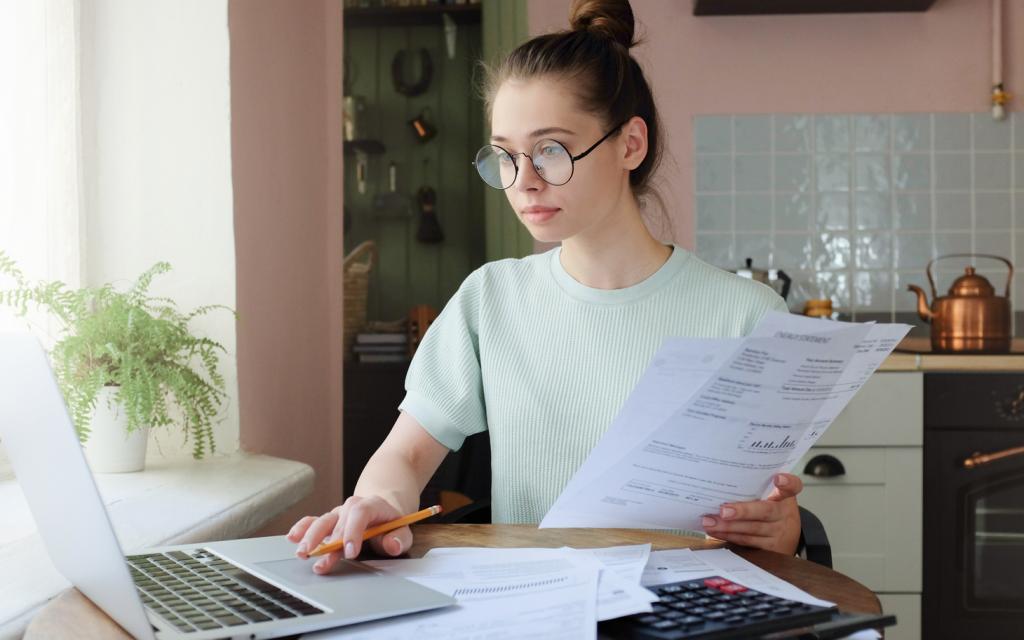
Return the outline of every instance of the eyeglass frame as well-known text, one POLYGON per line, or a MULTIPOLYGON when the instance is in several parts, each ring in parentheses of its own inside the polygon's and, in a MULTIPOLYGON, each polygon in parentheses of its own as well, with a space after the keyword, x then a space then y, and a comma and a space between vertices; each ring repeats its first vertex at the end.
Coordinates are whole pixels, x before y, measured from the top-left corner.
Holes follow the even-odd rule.
MULTIPOLYGON (((566 146, 561 141, 550 138, 539 139, 538 144, 544 140, 550 140, 561 146, 569 155, 571 166, 570 174, 566 181, 559 184, 551 183, 538 171, 531 155, 525 152, 513 154, 500 145, 492 144, 483 145, 480 149, 485 147, 496 147, 506 154, 512 159, 516 172, 512 182, 506 187, 494 187, 483 178, 477 166, 476 160, 471 161, 470 165, 477 169, 478 176, 488 187, 504 191, 513 186, 518 178, 519 168, 517 157, 521 155, 530 159, 530 163, 543 181, 552 186, 563 186, 569 182, 575 173, 575 163, 588 155, 602 143, 628 123, 628 118, 609 131, 586 150, 575 156, 571 154, 566 146)), ((476 154, 479 155, 479 149, 476 154)))

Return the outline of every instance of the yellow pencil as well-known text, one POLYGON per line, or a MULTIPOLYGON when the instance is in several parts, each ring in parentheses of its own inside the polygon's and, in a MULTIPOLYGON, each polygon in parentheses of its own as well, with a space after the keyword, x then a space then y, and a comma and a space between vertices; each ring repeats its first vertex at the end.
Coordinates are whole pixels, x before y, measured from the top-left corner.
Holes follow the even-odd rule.
MULTIPOLYGON (((442 512, 442 506, 436 505, 368 529, 362 535, 363 541, 393 530, 419 521, 442 512)), ((319 544, 309 555, 310 557, 322 555, 343 549, 345 542, 342 538, 331 542, 319 544)))

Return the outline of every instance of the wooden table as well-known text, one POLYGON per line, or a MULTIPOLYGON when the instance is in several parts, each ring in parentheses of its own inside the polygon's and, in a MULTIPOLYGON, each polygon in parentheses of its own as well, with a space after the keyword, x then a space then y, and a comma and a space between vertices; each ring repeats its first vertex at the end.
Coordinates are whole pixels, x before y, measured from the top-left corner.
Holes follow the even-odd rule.
MULTIPOLYGON (((409 555, 417 558, 433 547, 475 546, 498 547, 557 547, 566 546, 582 548, 651 543, 653 550, 687 547, 697 549, 722 547, 722 543, 661 533, 622 529, 538 529, 532 525, 468 525, 414 525, 415 540, 409 555)), ((879 613, 881 609, 878 599, 870 590, 848 577, 811 562, 771 552, 730 546, 735 552, 751 562, 817 597, 837 603, 840 609, 852 612, 879 613)), ((49 603, 33 620, 26 631, 25 640, 71 637, 82 639, 117 639, 129 637, 121 628, 75 589, 69 589, 49 603)))

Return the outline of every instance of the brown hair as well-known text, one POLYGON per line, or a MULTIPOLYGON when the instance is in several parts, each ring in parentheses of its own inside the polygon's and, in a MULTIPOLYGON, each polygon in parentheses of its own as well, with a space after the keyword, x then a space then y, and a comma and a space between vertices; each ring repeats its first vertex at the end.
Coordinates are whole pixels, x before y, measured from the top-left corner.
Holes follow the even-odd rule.
POLYGON ((636 197, 650 195, 661 203, 651 184, 651 177, 661 161, 663 145, 662 130, 651 90, 639 65, 628 50, 636 45, 634 16, 628 0, 574 0, 570 12, 570 30, 536 36, 517 47, 493 68, 486 68, 484 99, 488 115, 492 110, 494 97, 502 83, 509 79, 526 79, 550 75, 571 79, 582 108, 602 119, 606 129, 621 124, 636 115, 646 122, 648 130, 648 152, 641 164, 630 172, 630 184, 636 197))

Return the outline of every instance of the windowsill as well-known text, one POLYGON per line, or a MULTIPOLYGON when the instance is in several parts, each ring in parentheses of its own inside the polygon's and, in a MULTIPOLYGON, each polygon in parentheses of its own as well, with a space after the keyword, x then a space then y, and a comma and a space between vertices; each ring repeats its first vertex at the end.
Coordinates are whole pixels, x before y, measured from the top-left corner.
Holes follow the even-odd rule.
MULTIPOLYGON (((177 544, 246 537, 312 491, 314 471, 306 464, 268 456, 236 453, 202 460, 148 461, 146 470, 140 473, 95 475, 96 480, 122 548, 126 553, 163 544, 177 544)), ((19 637, 37 609, 70 585, 50 562, 20 489, 13 478, 0 478, 0 576, 0 638, 19 637)), ((75 523, 68 523, 69 532, 73 531, 75 523)))

